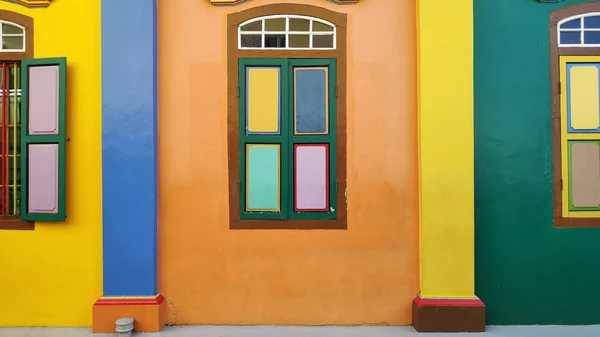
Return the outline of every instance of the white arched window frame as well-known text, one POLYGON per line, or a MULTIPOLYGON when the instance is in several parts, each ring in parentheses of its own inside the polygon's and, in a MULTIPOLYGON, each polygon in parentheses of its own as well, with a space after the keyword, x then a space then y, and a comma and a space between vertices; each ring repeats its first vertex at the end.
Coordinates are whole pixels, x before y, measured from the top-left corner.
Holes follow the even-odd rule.
POLYGON ((241 23, 238 27, 238 49, 247 50, 336 50, 336 28, 334 24, 322 19, 307 16, 295 15, 271 15, 251 19, 241 23), (285 45, 273 47, 266 47, 267 41, 271 37, 285 37, 284 40, 285 45), (268 27, 268 22, 280 21, 285 18, 285 28, 281 29, 273 30, 268 27), (302 26, 306 28, 298 29, 294 29, 290 23, 292 20, 299 20, 295 22, 308 22, 302 26), (299 41, 305 41, 308 37, 308 42, 301 46, 293 46, 294 42, 290 41, 295 38, 299 41), (247 42, 251 36, 259 46, 254 45, 250 46, 243 43, 244 37, 247 42))
MULTIPOLYGON (((4 20, 0 20, 0 41, 2 42, 0 45, 0 52, 4 53, 21 52, 26 52, 26 31, 24 27, 16 23, 4 20)), ((14 96, 14 89, 8 89, 8 96, 14 96)), ((17 91, 17 95, 21 97, 21 90, 20 87, 17 91)))
POLYGON ((600 12, 590 12, 569 17, 559 21, 557 26, 558 34, 558 43, 560 47, 600 47, 600 12))
POLYGON ((15 23, 3 20, 0 20, 0 38, 2 42, 0 45, 0 52, 24 52, 26 44, 26 36, 24 27, 15 23))

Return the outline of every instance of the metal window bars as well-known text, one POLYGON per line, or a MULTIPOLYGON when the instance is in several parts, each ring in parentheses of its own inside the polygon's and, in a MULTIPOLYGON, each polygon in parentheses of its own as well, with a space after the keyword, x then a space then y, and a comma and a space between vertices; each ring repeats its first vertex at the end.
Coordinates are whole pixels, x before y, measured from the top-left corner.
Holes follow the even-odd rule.
POLYGON ((1 103, 0 118, 0 215, 16 215, 20 214, 20 191, 21 183, 20 179, 21 173, 20 155, 21 151, 20 146, 20 132, 21 128, 20 107, 21 92, 20 83, 20 64, 12 62, 0 62, 1 79, 0 84, 0 89, 1 93, 0 98, 1 103))

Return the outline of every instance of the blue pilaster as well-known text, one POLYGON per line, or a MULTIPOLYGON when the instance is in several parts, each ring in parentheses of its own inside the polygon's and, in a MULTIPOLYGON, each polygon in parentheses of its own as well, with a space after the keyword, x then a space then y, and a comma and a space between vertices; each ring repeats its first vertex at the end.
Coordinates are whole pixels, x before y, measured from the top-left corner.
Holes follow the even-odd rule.
POLYGON ((102 0, 102 121, 103 229, 103 296, 155 296, 157 292, 157 143, 157 30, 156 0, 102 0))

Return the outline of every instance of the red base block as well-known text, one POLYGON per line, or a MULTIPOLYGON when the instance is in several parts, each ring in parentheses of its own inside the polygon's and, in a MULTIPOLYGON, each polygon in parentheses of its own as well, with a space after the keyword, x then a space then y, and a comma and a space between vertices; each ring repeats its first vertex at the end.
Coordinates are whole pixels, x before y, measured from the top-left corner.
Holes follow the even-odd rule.
POLYGON ((115 324, 116 320, 120 318, 129 317, 134 319, 134 332, 158 332, 165 326, 166 312, 166 303, 163 295, 158 295, 154 298, 137 298, 133 297, 129 298, 100 298, 93 306, 93 316, 92 331, 95 333, 108 333, 115 332, 116 325, 115 324))
POLYGON ((419 332, 485 332, 485 306, 482 301, 476 298, 471 299, 429 298, 424 298, 417 296, 413 302, 413 327, 419 332))

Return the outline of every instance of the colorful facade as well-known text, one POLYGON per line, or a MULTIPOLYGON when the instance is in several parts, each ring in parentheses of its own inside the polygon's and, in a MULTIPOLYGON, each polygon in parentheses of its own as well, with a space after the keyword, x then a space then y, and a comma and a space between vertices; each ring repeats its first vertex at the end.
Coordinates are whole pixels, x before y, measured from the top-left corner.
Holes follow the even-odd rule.
POLYGON ((568 1, 400 0, 187 0, 167 1, 137 0, 0 1, 2 92, 0 164, 0 285, 10 306, 0 306, 0 326, 92 326, 93 332, 112 332, 117 318, 134 317, 136 331, 158 331, 166 324, 297 325, 413 325, 417 331, 483 331, 486 324, 597 324, 591 303, 584 304, 564 287, 583 289, 594 298, 594 271, 578 261, 593 261, 595 232, 595 224, 600 184, 596 130, 600 128, 594 13, 600 13, 600 2, 568 1))

